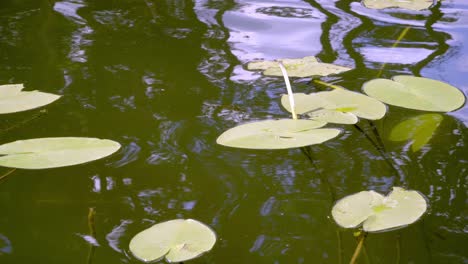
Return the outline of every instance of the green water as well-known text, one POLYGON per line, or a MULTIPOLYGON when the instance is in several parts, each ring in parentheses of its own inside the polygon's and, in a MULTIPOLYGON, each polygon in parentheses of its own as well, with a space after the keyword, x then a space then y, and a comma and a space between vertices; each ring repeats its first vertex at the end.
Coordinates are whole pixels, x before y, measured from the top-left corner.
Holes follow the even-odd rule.
MULTIPOLYGON (((264 151, 238 150, 215 145, 216 137, 225 130, 240 123, 259 119, 288 117, 288 113, 280 107, 279 98, 285 90, 282 78, 268 78, 245 71, 241 66, 252 58, 270 59, 316 55, 323 61, 354 67, 353 71, 321 79, 358 91, 365 81, 376 77, 385 62, 381 76, 388 78, 397 74, 412 74, 449 82, 467 94, 468 90, 468 4, 462 0, 447 0, 439 7, 423 12, 367 10, 354 1, 284 1, 82 0, 0 0, 0 84, 24 83, 27 88, 62 94, 63 98, 47 107, 45 114, 37 110, 1 116, 1 143, 30 138, 58 136, 81 136, 107 138, 120 142, 123 148, 111 157, 87 164, 64 168, 32 171, 18 169, 0 182, 0 263, 138 263, 128 251, 128 243, 135 234, 157 222, 178 218, 195 218, 207 224, 219 235, 213 251, 189 263, 348 263, 357 244, 352 231, 338 228, 331 218, 330 212, 333 200, 366 189, 388 193, 392 186, 406 185, 426 195, 431 208, 421 221, 404 229, 368 236, 359 263, 468 263, 466 189, 468 173, 468 107, 446 116, 426 146, 416 152, 411 151, 410 142, 392 142, 387 139, 393 126, 421 112, 390 107, 387 117, 375 124, 391 158, 391 167, 364 135, 352 126, 343 126, 341 136, 322 145, 311 147, 312 164, 300 150, 264 151), (391 48, 405 27, 410 28, 397 47, 391 48), (90 228, 88 219, 90 209, 96 213, 90 228)), ((321 89, 306 79, 293 80, 294 89, 299 92, 312 92, 321 89)), ((361 125, 372 136, 372 128, 364 121, 361 125)), ((0 174, 8 173, 9 169, 0 168, 0 174)))

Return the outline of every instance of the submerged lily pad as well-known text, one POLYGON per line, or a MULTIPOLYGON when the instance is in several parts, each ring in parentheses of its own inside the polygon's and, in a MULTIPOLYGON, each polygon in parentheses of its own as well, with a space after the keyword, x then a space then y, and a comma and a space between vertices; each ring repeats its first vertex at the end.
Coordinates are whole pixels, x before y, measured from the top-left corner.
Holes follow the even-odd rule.
MULTIPOLYGON (((373 120, 382 118, 386 112, 386 106, 381 102, 371 97, 355 92, 350 91, 343 89, 336 89, 332 91, 327 91, 309 94, 297 93, 294 94, 294 98, 296 103, 296 113, 301 114, 307 114, 311 119, 333 123, 348 124, 354 124, 358 121, 357 117, 373 120)), ((282 96, 281 101, 284 108, 290 112, 291 111, 289 101, 287 96, 282 96)))
POLYGON ((418 10, 422 10, 427 9, 433 4, 433 0, 363 0, 362 2, 364 6, 368 8, 375 9, 382 9, 386 8, 395 7, 418 11, 418 10))
POLYGON ((341 130, 330 128, 320 128, 327 123, 323 122, 308 120, 282 119, 280 120, 268 120, 244 124, 230 129, 226 131, 218 137, 217 142, 219 144, 231 147, 253 149, 283 149, 300 147, 322 143, 337 136, 341 130))
POLYGON ((23 84, 13 84, 9 85, 0 85, 0 114, 12 113, 24 111, 40 107, 51 103, 61 97, 58 95, 36 91, 21 91, 24 87, 23 84))
POLYGON ((216 241, 216 235, 208 226, 198 221, 190 219, 176 219, 157 224, 135 235, 130 242, 129 248, 133 255, 139 259, 146 262, 150 262, 159 260, 165 257, 168 262, 181 262, 195 258, 212 249, 216 241))
POLYGON ((345 197, 337 202, 332 209, 332 215, 336 223, 341 226, 347 228, 354 228, 363 223, 363 230, 367 232, 379 232, 406 226, 418 220, 423 215, 427 208, 427 204, 426 200, 419 192, 412 190, 408 190, 398 187, 393 187, 393 191, 389 195, 385 196, 373 191, 364 191, 351 195, 345 197))
POLYGON ((343 72, 350 70, 352 68, 332 64, 319 62, 314 56, 310 56, 299 59, 280 59, 276 61, 258 61, 250 62, 247 66, 247 70, 263 70, 263 74, 269 76, 281 76, 283 75, 279 66, 278 65, 278 61, 282 62, 285 67, 287 71, 289 76, 294 77, 326 76, 343 72))
POLYGON ((61 167, 79 164, 99 159, 107 156, 115 152, 120 148, 120 144, 112 140, 92 138, 66 137, 59 137, 57 138, 42 138, 22 140, 0 145, 0 166, 27 169, 40 169, 61 167))
POLYGON ((412 109, 428 111, 443 112, 447 112, 455 110, 461 107, 465 101, 465 96, 460 90, 448 84, 443 82, 421 77, 407 76, 402 75, 394 76, 392 80, 384 79, 375 79, 367 82, 363 85, 363 89, 366 94, 388 104, 412 109))
POLYGON ((443 119, 443 116, 439 114, 422 114, 408 119, 403 121, 395 126, 392 130, 389 137, 390 141, 402 141, 411 140, 413 141, 411 147, 412 151, 416 152, 429 142, 438 126, 439 126, 443 119))

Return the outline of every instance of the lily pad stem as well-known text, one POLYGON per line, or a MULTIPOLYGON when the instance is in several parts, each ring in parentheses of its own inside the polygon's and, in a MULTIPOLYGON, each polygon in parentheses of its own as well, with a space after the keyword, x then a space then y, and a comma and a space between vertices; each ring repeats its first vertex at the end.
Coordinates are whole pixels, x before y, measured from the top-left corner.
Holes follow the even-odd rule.
MULTIPOLYGON (((88 213, 88 218, 87 216, 88 222, 89 234, 94 238, 96 238, 95 219, 95 217, 96 211, 94 207, 90 207, 88 213)), ((90 244, 90 249, 87 260, 87 264, 91 264, 94 254, 95 250, 95 246, 92 244, 90 244)))
POLYGON ((42 109, 37 113, 26 119, 18 123, 6 128, 2 129, 0 129, 0 134, 2 134, 14 129, 15 129, 26 124, 35 119, 38 118, 47 113, 47 111, 46 109, 42 109))
POLYGON ((363 247, 363 246, 365 239, 366 238, 368 233, 367 232, 363 232, 359 237, 358 240, 358 244, 351 259, 350 264, 355 264, 360 253, 363 247))
POLYGON ((324 82, 320 80, 313 80, 313 82, 314 82, 321 85, 334 89, 339 89, 343 90, 343 87, 342 87, 335 85, 325 82, 324 82))
POLYGON ((288 75, 286 69, 282 63, 283 62, 278 62, 278 63, 283 75, 287 90, 291 108, 292 118, 295 120, 297 120, 297 115, 295 111, 295 103, 292 89, 290 83, 288 75))
POLYGON ((0 182, 2 180, 12 173, 17 169, 15 168, 12 169, 6 173, 4 175, 0 176, 0 182))

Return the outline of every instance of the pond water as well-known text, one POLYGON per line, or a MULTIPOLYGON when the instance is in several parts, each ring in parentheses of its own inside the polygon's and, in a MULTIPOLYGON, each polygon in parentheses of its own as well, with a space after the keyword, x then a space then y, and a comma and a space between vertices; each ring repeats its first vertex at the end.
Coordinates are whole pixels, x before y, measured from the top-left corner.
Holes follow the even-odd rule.
MULTIPOLYGON (((405 185, 426 195, 431 209, 420 221, 406 228, 368 236, 358 263, 468 263, 467 243, 468 107, 446 114, 430 140, 420 151, 412 152, 410 141, 393 142, 387 139, 391 130, 397 123, 422 113, 391 106, 387 117, 375 123, 391 159, 392 167, 354 126, 337 126, 344 130, 338 138, 312 148, 313 164, 298 149, 274 151, 238 150, 217 145, 214 140, 224 131, 240 123, 268 118, 288 118, 288 114, 280 105, 279 98, 285 91, 283 80, 246 71, 243 66, 252 59, 271 59, 316 56, 322 61, 353 67, 352 71, 321 79, 359 92, 363 82, 379 76, 386 78, 399 74, 410 74, 445 81, 468 93, 468 2, 464 0, 444 0, 441 6, 418 12, 398 9, 370 10, 353 1, 233 0, 219 1, 147 0, 98 1, 87 0, 0 0, 0 84, 24 83, 25 87, 64 95, 61 99, 47 107, 45 113, 38 110, 1 116, 1 143, 30 138, 61 136, 85 136, 111 139, 122 143, 122 149, 106 159, 72 167, 42 170, 17 170, 0 182, 0 263, 140 263, 128 252, 128 243, 135 234, 155 223, 176 218, 193 218, 208 224, 217 234, 218 240, 213 250, 190 263, 348 263, 357 244, 352 231, 341 229, 332 221, 330 212, 334 200, 359 191, 372 189, 386 194, 394 186, 405 185)), ((309 93, 324 88, 313 84, 310 78, 293 79, 294 91, 309 93)), ((1 175, 10 169, 0 168, 1 175)))

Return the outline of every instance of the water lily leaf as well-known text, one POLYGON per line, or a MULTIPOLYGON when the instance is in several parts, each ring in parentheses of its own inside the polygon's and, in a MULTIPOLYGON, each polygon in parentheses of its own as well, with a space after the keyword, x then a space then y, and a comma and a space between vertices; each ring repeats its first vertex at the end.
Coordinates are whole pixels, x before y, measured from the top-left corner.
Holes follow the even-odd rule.
POLYGON ((0 114, 12 113, 24 111, 40 107, 51 103, 61 97, 58 95, 36 91, 22 91, 23 87, 23 84, 13 84, 9 85, 0 85, 0 114))
POLYGON ((427 9, 433 4, 433 0, 408 0, 404 1, 400 0, 363 0, 362 2, 364 6, 368 8, 375 9, 382 9, 386 8, 395 7, 418 11, 418 10, 422 10, 427 9))
POLYGON ((324 109, 320 109, 315 111, 309 112, 307 114, 311 120, 322 121, 329 123, 342 124, 355 124, 358 122, 358 118, 355 114, 348 112, 343 112, 339 110, 324 109))
POLYGON ((353 228, 363 224, 363 230, 367 232, 377 232, 388 231, 399 227, 403 227, 415 222, 423 215, 427 208, 427 204, 426 200, 419 192, 412 190, 408 190, 398 187, 394 187, 392 192, 389 195, 385 196, 373 191, 364 191, 351 195, 345 197, 337 202, 332 209, 332 215, 336 223, 341 226, 347 228, 353 228))
POLYGON ((135 235, 130 242, 129 248, 133 255, 139 259, 146 262, 156 261, 165 257, 168 262, 181 262, 195 258, 212 249, 216 241, 216 235, 208 226, 198 221, 191 219, 176 219, 157 224, 135 235))
MULTIPOLYGON (((297 114, 304 114, 313 111, 321 109, 326 107, 327 103, 328 102, 319 97, 314 94, 294 93, 293 95, 295 103, 295 110, 297 114)), ((283 95, 281 98, 281 103, 284 108, 289 112, 291 112, 290 102, 289 99, 288 95, 283 95)))
POLYGON ((350 70, 352 68, 332 64, 319 62, 314 56, 310 56, 299 59, 280 59, 276 61, 258 61, 250 62, 247 66, 247 70, 263 70, 263 74, 269 76, 283 76, 283 75, 277 61, 281 61, 285 67, 290 77, 299 77, 322 76, 326 76, 343 72, 350 70))
POLYGON ((336 110, 341 108, 345 110, 348 109, 347 111, 354 114, 358 117, 366 119, 373 120, 381 119, 385 114, 387 109, 385 105, 381 102, 373 98, 360 93, 355 92, 343 89, 334 89, 336 90, 316 93, 320 98, 324 99, 328 102, 327 109, 332 109, 336 110))
POLYGON ((341 131, 337 129, 327 128, 318 128, 323 126, 327 123, 318 121, 308 120, 280 119, 282 120, 268 120, 244 124, 230 129, 226 131, 218 137, 217 142, 219 144, 231 147, 253 149, 281 149, 294 148, 323 143, 324 142, 337 136, 341 131))
MULTIPOLYGON (((311 119, 321 121, 332 123, 347 124, 353 124, 357 123, 359 117, 372 120, 381 119, 385 114, 387 108, 383 103, 371 97, 355 92, 350 91, 343 89, 336 89, 332 91, 327 91, 309 94, 297 93, 293 95, 295 100, 296 108, 295 107, 296 113, 309 115, 311 119)), ((285 94, 281 99, 282 106, 291 113, 290 103, 287 96, 285 94)))
POLYGON ((408 119, 403 121, 395 126, 392 130, 389 137, 390 141, 400 141, 413 140, 411 147, 412 151, 416 152, 429 142, 438 126, 439 126, 443 119, 443 116, 439 114, 422 114, 408 119))
POLYGON ((79 164, 95 160, 105 157, 115 152, 120 148, 120 144, 112 140, 92 138, 66 137, 59 137, 57 138, 42 138, 22 140, 0 145, 0 166, 27 169, 41 169, 67 166, 79 164))
POLYGON ((419 110, 441 112, 447 112, 455 110, 461 107, 465 101, 465 97, 461 91, 454 87, 446 83, 422 77, 406 76, 394 76, 392 80, 384 79, 375 79, 367 82, 363 85, 363 89, 366 94, 388 104, 406 108, 419 110))

